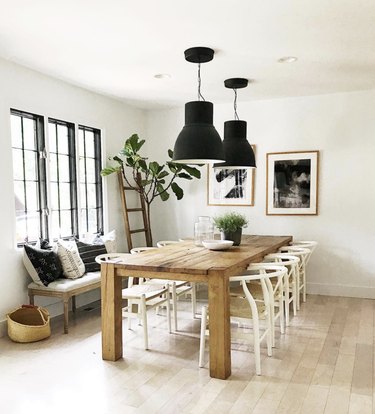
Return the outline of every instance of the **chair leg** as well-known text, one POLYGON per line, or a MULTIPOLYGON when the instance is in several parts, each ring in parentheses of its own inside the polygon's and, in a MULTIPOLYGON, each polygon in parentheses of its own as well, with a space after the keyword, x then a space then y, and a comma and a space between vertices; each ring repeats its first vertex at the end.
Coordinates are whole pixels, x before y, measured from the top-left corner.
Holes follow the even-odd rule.
POLYGON ((29 292, 28 294, 29 296, 29 303, 30 305, 34 305, 34 294, 29 292))
POLYGON ((205 334, 207 322, 207 306, 203 306, 202 309, 201 321, 200 338, 199 360, 199 367, 204 367, 204 362, 205 342, 205 334))
POLYGON ((193 319, 195 319, 196 315, 196 285, 193 281, 192 283, 191 298, 192 303, 192 307, 193 319))
POLYGON ((127 302, 128 310, 128 316, 127 320, 128 324, 128 330, 132 329, 131 328, 131 318, 130 314, 132 311, 132 307, 133 305, 131 300, 129 298, 128 300, 128 304, 127 302))
POLYGON ((275 347, 275 314, 274 303, 272 303, 271 308, 271 313, 270 317, 271 321, 271 325, 272 341, 272 347, 275 347))
POLYGON ((76 296, 72 296, 72 310, 74 314, 76 311, 76 296))
POLYGON ((303 274, 303 302, 306 302, 306 269, 304 269, 303 274))
POLYGON ((176 331, 178 330, 177 321, 177 299, 176 282, 172 283, 172 299, 173 311, 174 329, 176 331))
POLYGON ((140 311, 142 322, 144 334, 144 346, 145 350, 148 350, 149 349, 148 340, 148 336, 147 317, 147 312, 145 296, 146 295, 142 295, 140 306, 141 307, 140 311))
POLYGON ((280 328, 281 334, 285 334, 285 327, 284 310, 284 304, 283 295, 281 295, 279 302, 279 307, 280 317, 279 322, 280 320, 280 328))
POLYGON ((298 269, 297 273, 296 282, 297 301, 297 310, 300 310, 300 273, 298 269))
POLYGON ((261 371, 260 350, 260 345, 259 326, 259 322, 258 318, 254 317, 253 318, 253 325, 254 345, 254 351, 255 357, 256 373, 257 375, 261 375, 261 371))
POLYGON ((297 297, 296 286, 296 282, 294 282, 293 287, 293 302, 292 300, 293 304, 293 315, 296 316, 297 312, 297 297))
POLYGON ((271 324, 271 320, 270 315, 267 315, 266 322, 267 336, 266 334, 267 352, 268 356, 271 357, 273 352, 272 351, 272 335, 271 324))
POLYGON ((69 312, 69 298, 64 297, 63 299, 64 309, 64 334, 68 334, 68 330, 69 312))
POLYGON ((172 332, 171 323, 171 314, 170 305, 169 288, 168 291, 166 294, 167 299, 166 302, 167 319, 168 321, 168 330, 170 334, 172 332))
POLYGON ((289 275, 286 275, 285 292, 284 291, 285 296, 284 297, 285 315, 285 325, 288 326, 289 326, 290 319, 289 314, 289 292, 289 275))

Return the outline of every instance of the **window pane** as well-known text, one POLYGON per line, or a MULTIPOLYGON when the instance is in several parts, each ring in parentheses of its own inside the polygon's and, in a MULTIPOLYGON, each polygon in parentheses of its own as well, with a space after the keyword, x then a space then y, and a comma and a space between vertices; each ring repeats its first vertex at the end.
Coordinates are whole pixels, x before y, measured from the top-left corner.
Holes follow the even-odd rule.
POLYGON ((59 155, 59 181, 62 182, 70 182, 70 178, 69 161, 69 156, 65 155, 59 155))
POLYGON ((87 158, 86 161, 86 178, 88 183, 94 183, 96 182, 95 167, 95 160, 93 159, 87 158))
POLYGON ((82 129, 79 129, 78 134, 79 153, 79 156, 82 157, 84 156, 84 133, 82 129))
POLYGON ((58 211, 52 211, 51 216, 51 223, 52 229, 51 227, 50 235, 52 239, 56 239, 60 237, 60 230, 59 219, 59 215, 58 211))
POLYGON ((13 176, 15 180, 23 180, 23 154, 22 150, 14 149, 13 150, 13 176))
POLYGON ((72 226, 71 223, 72 223, 71 218, 71 212, 69 211, 61 211, 61 237, 65 237, 72 236, 73 234, 72 226))
POLYGON ((50 205, 53 210, 58 210, 59 206, 58 201, 58 184, 56 183, 51 183, 50 187, 51 191, 50 205))
POLYGON ((26 237, 27 237, 26 224, 26 220, 24 215, 20 217, 17 217, 16 226, 16 241, 18 245, 18 243, 22 243, 24 242, 26 237))
POLYGON ((35 150, 36 149, 35 136, 35 127, 36 121, 32 119, 24 117, 23 118, 23 124, 24 144, 24 148, 27 149, 35 150))
POLYGON ((56 127, 54 123, 50 123, 48 124, 49 146, 49 151, 52 152, 56 153, 57 152, 56 145, 56 127))
POLYGON ((86 198, 86 188, 85 184, 80 184, 80 199, 82 209, 87 207, 86 198))
POLYGON ((26 182, 26 190, 27 210, 30 211, 35 211, 39 210, 38 189, 37 183, 35 182, 26 182))
POLYGON ((95 156, 94 134, 92 131, 90 131, 86 130, 85 133, 85 139, 86 153, 86 157, 89 157, 94 158, 95 156))
POLYGON ((11 127, 12 145, 13 147, 22 148, 22 136, 21 121, 21 117, 16 115, 11 115, 11 127))
POLYGON ((50 154, 49 157, 50 178, 51 181, 57 181, 57 155, 55 154, 50 154))
POLYGON ((39 235, 40 221, 38 212, 29 212, 27 216, 27 220, 28 240, 31 241, 35 241, 39 239, 39 235))
POLYGON ((60 208, 63 209, 69 209, 73 206, 71 206, 71 201, 70 194, 71 188, 69 183, 61 183, 60 186, 60 208))
POLYGON ((96 206, 96 185, 94 184, 87 184, 87 203, 89 208, 95 208, 96 206))
POLYGON ((88 212, 88 232, 90 232, 94 233, 98 231, 97 228, 97 214, 96 209, 89 209, 88 212))
POLYGON ((24 186, 24 182, 22 181, 14 181, 15 198, 16 216, 23 215, 25 210, 25 201, 24 186))
POLYGON ((86 209, 81 209, 81 214, 80 221, 81 225, 80 229, 81 233, 84 232, 88 232, 87 221, 86 217, 87 211, 86 209))
POLYGON ((68 139, 68 127, 64 125, 57 125, 58 143, 58 152, 61 154, 69 154, 68 139))
POLYGON ((37 167, 37 163, 36 159, 37 153, 34 151, 24 151, 25 171, 25 179, 28 180, 37 180, 37 170, 36 172, 37 167))
POLYGON ((85 183, 86 181, 86 177, 85 162, 85 158, 81 157, 80 156, 79 163, 79 167, 80 181, 81 183, 85 183))

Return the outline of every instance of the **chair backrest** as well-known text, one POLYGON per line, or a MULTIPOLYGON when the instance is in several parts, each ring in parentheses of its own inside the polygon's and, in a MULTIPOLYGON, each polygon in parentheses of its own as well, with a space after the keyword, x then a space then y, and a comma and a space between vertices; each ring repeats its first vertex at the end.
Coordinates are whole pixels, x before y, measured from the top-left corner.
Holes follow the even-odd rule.
POLYGON ((310 252, 306 259, 306 265, 310 259, 312 254, 316 248, 318 244, 316 241, 293 241, 290 245, 294 247, 302 248, 306 248, 310 250, 310 252))
POLYGON ((283 253, 287 253, 300 258, 299 269, 303 271, 304 271, 307 261, 311 254, 311 250, 310 249, 294 246, 284 246, 279 249, 279 252, 283 253))
POLYGON ((179 241, 163 240, 165 241, 158 241, 157 243, 157 247, 159 248, 170 245, 180 243, 179 241))
POLYGON ((297 276, 298 268, 300 262, 300 258, 291 254, 285 253, 272 253, 274 254, 269 254, 264 257, 264 262, 267 263, 276 263, 280 265, 284 266, 288 268, 288 275, 289 279, 292 276, 297 276))
POLYGON ((100 264, 110 261, 113 263, 117 262, 121 262, 126 261, 126 258, 132 255, 129 253, 105 253, 107 254, 102 254, 95 257, 95 261, 100 264))
POLYGON ((130 250, 131 255, 132 254, 136 254, 144 252, 145 251, 158 249, 155 247, 137 247, 130 250))

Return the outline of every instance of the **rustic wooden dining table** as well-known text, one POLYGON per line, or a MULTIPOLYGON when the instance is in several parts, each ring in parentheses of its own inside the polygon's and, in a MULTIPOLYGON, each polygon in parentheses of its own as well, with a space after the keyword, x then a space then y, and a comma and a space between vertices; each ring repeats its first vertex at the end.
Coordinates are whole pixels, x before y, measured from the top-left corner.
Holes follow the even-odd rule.
POLYGON ((224 251, 213 251, 194 245, 193 241, 183 242, 144 252, 131 256, 124 262, 107 262, 101 264, 102 335, 102 356, 104 360, 115 361, 123 357, 122 321, 122 278, 130 276, 203 282, 208 283, 208 300, 210 316, 209 351, 209 361, 210 377, 226 380, 231 374, 230 302, 229 295, 229 278, 244 271, 250 263, 260 262, 265 255, 277 251, 281 246, 288 245, 292 240, 292 236, 258 236, 244 235, 242 239, 241 245, 224 251))

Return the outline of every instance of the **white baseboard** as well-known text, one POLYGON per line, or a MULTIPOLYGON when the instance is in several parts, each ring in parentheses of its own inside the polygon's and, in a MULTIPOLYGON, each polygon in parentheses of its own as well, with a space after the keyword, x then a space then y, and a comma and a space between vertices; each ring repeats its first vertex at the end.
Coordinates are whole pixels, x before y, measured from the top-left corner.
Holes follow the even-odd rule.
POLYGON ((354 286, 344 285, 323 284, 315 283, 307 283, 307 293, 312 294, 332 296, 353 297, 358 298, 362 298, 375 299, 375 287, 354 286))

